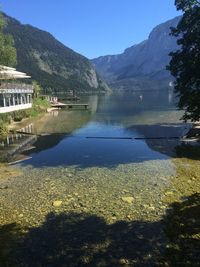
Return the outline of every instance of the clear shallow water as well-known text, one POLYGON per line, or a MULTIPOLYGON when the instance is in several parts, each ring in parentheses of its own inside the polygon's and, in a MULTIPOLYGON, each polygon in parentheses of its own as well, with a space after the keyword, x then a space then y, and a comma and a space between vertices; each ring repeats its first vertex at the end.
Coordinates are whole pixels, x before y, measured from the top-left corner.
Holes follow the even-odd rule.
POLYGON ((11 176, 0 184, 1 188, 0 193, 0 232, 1 236, 0 249, 0 261, 6 266, 18 267, 65 266, 72 267, 89 266, 115 267, 132 266, 140 267, 147 266, 183 266, 189 260, 194 262, 193 254, 199 256, 198 249, 189 249, 188 255, 183 246, 188 247, 188 238, 184 242, 182 233, 183 229, 182 222, 189 225, 189 229, 198 229, 195 225, 197 218, 190 213, 189 205, 195 208, 195 214, 199 214, 196 210, 199 199, 194 193, 200 192, 199 176, 200 170, 199 160, 179 159, 180 148, 178 151, 179 140, 164 137, 181 137, 187 126, 179 122, 181 113, 175 109, 173 98, 171 92, 157 93, 148 92, 142 95, 137 93, 129 95, 114 95, 102 97, 93 96, 81 100, 90 104, 90 110, 62 111, 49 114, 34 121, 34 133, 40 135, 33 148, 23 153, 27 159, 15 165, 20 172, 11 176), (182 198, 184 199, 180 206, 170 204, 182 198), (171 212, 166 217, 165 212, 169 207, 171 212), (55 201, 59 201, 59 205, 55 205, 55 201), (169 233, 166 235, 166 226, 169 233))

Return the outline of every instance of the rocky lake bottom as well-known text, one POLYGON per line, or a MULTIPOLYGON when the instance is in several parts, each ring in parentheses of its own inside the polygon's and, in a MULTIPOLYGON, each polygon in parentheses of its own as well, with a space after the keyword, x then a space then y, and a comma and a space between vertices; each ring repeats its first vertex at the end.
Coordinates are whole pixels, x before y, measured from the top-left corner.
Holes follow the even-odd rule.
POLYGON ((81 169, 75 167, 43 168, 34 169, 30 166, 24 167, 10 167, 13 171, 8 178, 1 179, 0 184, 0 234, 1 266, 199 266, 200 262, 198 250, 200 239, 199 227, 200 195, 200 167, 199 160, 190 160, 182 159, 149 161, 141 164, 132 164, 122 165, 115 168, 100 168, 96 167, 81 169), (14 170, 20 172, 15 174, 14 170))

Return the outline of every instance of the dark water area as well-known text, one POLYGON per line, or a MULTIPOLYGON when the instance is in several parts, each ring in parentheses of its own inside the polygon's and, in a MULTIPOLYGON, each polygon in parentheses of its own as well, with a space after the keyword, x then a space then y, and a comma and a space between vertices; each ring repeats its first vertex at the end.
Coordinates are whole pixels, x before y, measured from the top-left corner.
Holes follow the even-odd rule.
POLYGON ((38 167, 66 165, 84 168, 95 166, 100 166, 114 167, 119 164, 140 162, 157 159, 166 159, 167 157, 175 155, 174 147, 180 143, 178 139, 182 137, 188 126, 180 121, 181 112, 176 110, 175 103, 175 98, 170 90, 165 92, 137 92, 126 95, 92 96, 80 100, 85 103, 89 103, 89 110, 77 110, 71 111, 65 110, 53 112, 51 118, 43 122, 39 121, 35 123, 35 132, 38 134, 48 134, 38 138, 34 148, 26 153, 30 158, 22 163, 22 165, 30 165, 38 167))

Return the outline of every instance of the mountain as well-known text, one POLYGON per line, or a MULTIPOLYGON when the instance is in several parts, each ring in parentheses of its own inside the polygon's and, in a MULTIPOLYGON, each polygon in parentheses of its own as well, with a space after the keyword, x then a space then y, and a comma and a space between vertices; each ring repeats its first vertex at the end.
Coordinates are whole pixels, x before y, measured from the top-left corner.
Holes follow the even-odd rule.
POLYGON ((148 39, 136 45, 134 45, 128 48, 121 54, 117 55, 113 55, 103 56, 92 60, 92 62, 99 73, 104 79, 117 88, 127 88, 131 86, 135 89, 136 88, 141 88, 144 84, 148 87, 155 87, 158 81, 164 83, 163 85, 166 86, 172 78, 169 73, 166 69, 166 65, 168 64, 170 59, 169 54, 172 51, 177 50, 178 47, 176 43, 176 39, 170 35, 170 27, 176 27, 181 17, 177 17, 159 25, 153 29, 148 38, 148 39))
POLYGON ((81 92, 104 92, 110 89, 105 82, 100 78, 90 61, 86 58, 67 47, 53 37, 50 33, 41 30, 30 25, 24 25, 15 19, 3 14, 7 24, 5 31, 13 36, 17 53, 17 69, 20 71, 25 72, 32 76, 32 79, 36 80, 40 85, 48 91, 66 91, 72 89, 81 92))

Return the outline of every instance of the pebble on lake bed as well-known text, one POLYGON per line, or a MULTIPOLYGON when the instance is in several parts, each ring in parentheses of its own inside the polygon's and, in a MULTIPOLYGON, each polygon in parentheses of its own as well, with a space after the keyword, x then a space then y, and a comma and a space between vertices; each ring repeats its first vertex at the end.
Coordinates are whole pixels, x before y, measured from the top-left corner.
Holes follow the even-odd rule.
POLYGON ((164 193, 166 194, 164 195, 168 196, 173 195, 173 192, 169 191, 168 191, 164 193))
POLYGON ((134 198, 130 196, 126 196, 128 197, 123 197, 121 198, 123 202, 125 202, 129 204, 132 204, 134 200, 134 198))
POLYGON ((58 200, 56 201, 55 201, 51 204, 55 207, 57 207, 61 206, 62 202, 63 201, 58 200))

